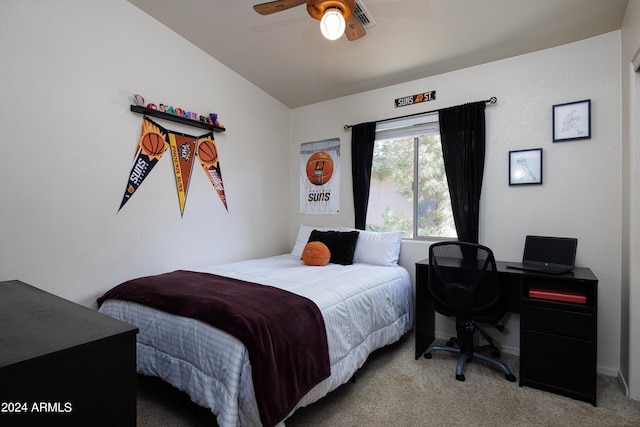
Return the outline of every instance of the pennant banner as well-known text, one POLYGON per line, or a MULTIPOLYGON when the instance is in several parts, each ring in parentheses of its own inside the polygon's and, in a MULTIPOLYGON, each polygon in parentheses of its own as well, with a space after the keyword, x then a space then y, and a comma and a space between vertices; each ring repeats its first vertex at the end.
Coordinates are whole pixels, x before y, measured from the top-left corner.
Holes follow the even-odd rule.
POLYGON ((215 141, 212 133, 199 137, 197 141, 197 155, 202 166, 218 194, 226 210, 228 211, 227 203, 223 184, 217 149, 215 141))
POLYGON ((194 163, 194 156, 198 157, 202 166, 217 192, 226 210, 228 210, 215 140, 212 133, 197 137, 167 130, 144 116, 141 136, 139 140, 125 193, 118 211, 127 203, 170 146, 181 216, 183 216, 194 163))
POLYGON ((192 171, 193 167, 196 148, 196 137, 177 133, 169 131, 168 135, 172 156, 177 190, 178 194, 181 216, 183 215, 192 171))
POLYGON ((134 162, 129 177, 128 183, 118 211, 127 203, 141 184, 147 177, 169 146, 167 142, 167 131, 146 117, 143 117, 142 131, 134 157, 134 162))

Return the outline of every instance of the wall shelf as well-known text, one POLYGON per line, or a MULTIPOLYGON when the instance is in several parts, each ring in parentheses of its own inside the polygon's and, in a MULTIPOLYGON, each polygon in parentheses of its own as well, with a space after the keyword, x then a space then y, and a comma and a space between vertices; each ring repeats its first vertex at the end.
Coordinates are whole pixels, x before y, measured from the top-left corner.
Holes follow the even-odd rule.
POLYGON ((133 112, 163 119, 187 125, 217 132, 223 132, 227 129, 196 120, 156 110, 151 109, 136 105, 130 105, 130 110, 133 112))

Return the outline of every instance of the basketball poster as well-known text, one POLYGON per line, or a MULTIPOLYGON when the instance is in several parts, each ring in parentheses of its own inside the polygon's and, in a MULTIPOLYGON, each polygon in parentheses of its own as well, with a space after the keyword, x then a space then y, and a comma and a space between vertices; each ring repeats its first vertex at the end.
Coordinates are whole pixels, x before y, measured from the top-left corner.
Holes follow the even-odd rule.
POLYGON ((219 160, 215 141, 212 133, 199 137, 197 141, 197 155, 202 166, 217 192, 219 197, 227 211, 228 211, 227 203, 222 178, 219 160))
POLYGON ((301 144, 300 153, 300 212, 304 214, 338 214, 340 210, 340 138, 334 138, 325 140, 305 143, 301 144))
POLYGON ((167 137, 167 131, 146 117, 143 117, 142 131, 134 157, 134 162, 129 177, 127 186, 118 212, 125 205, 148 175, 168 148, 167 137))
POLYGON ((183 215, 194 161, 196 146, 196 137, 169 131, 168 135, 174 168, 175 177, 181 216, 183 215))

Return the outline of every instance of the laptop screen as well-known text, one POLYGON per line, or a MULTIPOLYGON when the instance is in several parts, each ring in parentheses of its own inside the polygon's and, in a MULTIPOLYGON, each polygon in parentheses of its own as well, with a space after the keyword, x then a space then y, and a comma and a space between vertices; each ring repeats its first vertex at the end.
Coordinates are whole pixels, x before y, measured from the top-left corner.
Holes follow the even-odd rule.
POLYGON ((548 237, 536 236, 526 236, 523 258, 523 263, 529 262, 549 264, 574 267, 577 245, 577 239, 573 238, 548 237))

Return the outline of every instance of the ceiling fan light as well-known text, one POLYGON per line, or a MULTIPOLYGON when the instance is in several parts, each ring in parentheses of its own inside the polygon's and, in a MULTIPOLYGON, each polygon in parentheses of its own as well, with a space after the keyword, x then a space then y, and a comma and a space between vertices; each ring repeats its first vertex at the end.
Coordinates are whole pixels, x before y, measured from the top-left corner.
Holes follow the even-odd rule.
POLYGON ((343 35, 346 27, 346 23, 341 10, 335 7, 331 7, 326 10, 320 22, 321 31, 324 37, 330 40, 336 40, 343 35))

